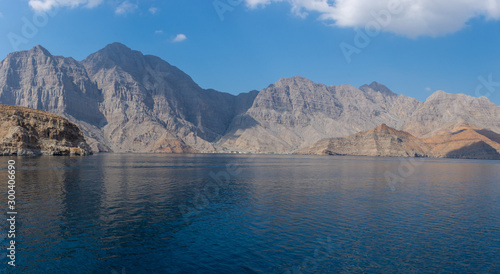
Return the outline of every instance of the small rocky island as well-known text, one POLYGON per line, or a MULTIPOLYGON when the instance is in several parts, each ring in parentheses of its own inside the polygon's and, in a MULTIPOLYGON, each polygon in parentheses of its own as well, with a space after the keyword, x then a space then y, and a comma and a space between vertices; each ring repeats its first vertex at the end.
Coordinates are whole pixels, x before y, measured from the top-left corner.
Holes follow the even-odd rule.
POLYGON ((5 156, 13 155, 24 156, 47 155, 87 155, 91 154, 90 146, 88 146, 82 133, 78 127, 67 119, 51 113, 24 107, 4 105, 0 105, 0 155, 5 156))

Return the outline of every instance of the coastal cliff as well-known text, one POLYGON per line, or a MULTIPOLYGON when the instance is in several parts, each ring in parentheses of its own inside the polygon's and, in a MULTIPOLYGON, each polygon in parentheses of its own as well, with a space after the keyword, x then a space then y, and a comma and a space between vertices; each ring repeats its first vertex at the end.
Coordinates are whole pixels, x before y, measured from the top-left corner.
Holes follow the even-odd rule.
POLYGON ((85 140, 83 135, 78 127, 66 119, 48 112, 17 106, 0 105, 0 155, 4 156, 13 155, 25 156, 36 155, 89 155, 91 151, 85 140))

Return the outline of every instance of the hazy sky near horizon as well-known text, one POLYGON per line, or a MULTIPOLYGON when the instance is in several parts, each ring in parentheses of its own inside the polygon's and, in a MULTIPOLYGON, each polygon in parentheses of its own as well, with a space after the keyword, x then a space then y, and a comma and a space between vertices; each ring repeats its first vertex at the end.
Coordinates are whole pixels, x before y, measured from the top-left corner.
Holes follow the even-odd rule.
POLYGON ((187 73, 201 86, 235 94, 264 88, 282 78, 300 76, 329 85, 350 84, 357 86, 374 81, 384 84, 395 92, 424 100, 436 90, 487 97, 500 106, 500 0, 411 0, 209 0, 32 0, 8 1, 0 0, 0 59, 12 51, 29 49, 39 43, 55 55, 70 56, 79 60, 113 42, 120 42, 135 50, 158 56, 187 73))

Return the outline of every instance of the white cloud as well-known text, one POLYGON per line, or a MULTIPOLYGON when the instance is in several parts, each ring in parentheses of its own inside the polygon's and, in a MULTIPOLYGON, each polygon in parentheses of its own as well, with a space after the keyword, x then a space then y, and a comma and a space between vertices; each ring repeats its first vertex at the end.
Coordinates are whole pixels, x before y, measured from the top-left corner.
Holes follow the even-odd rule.
POLYGON ((181 42, 187 39, 186 35, 182 34, 177 34, 175 38, 171 41, 176 42, 181 42))
POLYGON ((47 11, 55 8, 62 7, 68 7, 73 8, 83 6, 88 8, 92 8, 97 6, 101 4, 104 0, 29 0, 29 4, 33 10, 40 12, 47 11))
POLYGON ((157 30, 156 29, 155 34, 162 34, 163 32, 163 30, 157 30))
POLYGON ((439 36, 455 32, 465 27, 468 21, 473 18, 480 17, 490 20, 500 20, 500 0, 385 0, 268 0, 245 0, 247 6, 251 8, 263 7, 272 3, 285 1, 290 3, 293 13, 303 17, 312 12, 318 14, 320 20, 331 22, 340 27, 364 27, 370 22, 376 19, 376 15, 392 10, 387 7, 394 3, 399 3, 399 9, 390 14, 390 19, 383 30, 410 37, 427 36, 439 36))
POLYGON ((264 6, 270 4, 272 2, 279 2, 281 1, 273 0, 245 0, 245 1, 248 7, 255 8, 259 6, 264 6))
POLYGON ((135 4, 131 3, 128 1, 123 1, 115 10, 115 14, 119 15, 123 15, 131 13, 137 10, 138 6, 135 4))
POLYGON ((159 9, 155 7, 151 7, 148 9, 150 13, 154 15, 155 14, 159 11, 159 9))
POLYGON ((3 18, 3 15, 0 11, 0 18, 3 18))

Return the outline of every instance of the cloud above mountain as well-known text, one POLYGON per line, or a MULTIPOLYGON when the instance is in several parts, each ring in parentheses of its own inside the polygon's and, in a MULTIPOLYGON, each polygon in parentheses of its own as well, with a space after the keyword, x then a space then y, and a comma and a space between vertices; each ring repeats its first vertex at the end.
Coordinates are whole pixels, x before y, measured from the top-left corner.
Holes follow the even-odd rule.
POLYGON ((83 6, 88 8, 92 8, 97 6, 101 4, 104 0, 29 0, 29 4, 31 8, 38 12, 48 11, 55 8, 64 7, 69 7, 73 8, 83 6))
POLYGON ((413 38, 421 36, 440 36, 462 30, 472 18, 483 18, 487 20, 500 20, 500 0, 442 0, 438 1, 432 0, 380 0, 376 1, 370 0, 244 0, 249 8, 261 8, 276 2, 289 2, 293 13, 303 18, 311 14, 317 14, 319 19, 328 22, 332 22, 336 26, 341 27, 364 28, 372 22, 377 19, 377 15, 389 14, 386 26, 382 24, 382 30, 413 38))
MULTIPOLYGON (((29 4, 32 9, 36 12, 43 12, 62 7, 75 8, 79 7, 92 8, 99 6, 104 0, 29 0, 29 4)), ((132 13, 138 9, 138 5, 125 0, 118 4, 114 10, 115 14, 120 15, 124 15, 132 13)), ((156 8, 150 8, 149 11, 150 13, 154 14, 159 10, 156 8)))
POLYGON ((184 34, 177 34, 173 39, 172 41, 175 43, 181 42, 187 39, 187 36, 184 34))
POLYGON ((125 15, 131 13, 133 13, 138 7, 137 5, 132 3, 128 1, 123 1, 115 10, 115 14, 120 15, 125 15))
MULTIPOLYGON (((261 8, 277 2, 285 2, 290 4, 292 13, 300 17, 315 16, 320 20, 338 27, 365 28, 373 27, 373 22, 382 19, 384 23, 379 25, 381 30, 412 38, 423 36, 440 36, 456 32, 464 28, 471 19, 478 18, 489 20, 500 20, 500 0, 442 0, 438 1, 432 0, 308 0, 243 0, 250 9, 261 8)), ((45 11, 60 7, 68 7, 72 8, 81 7, 92 8, 101 4, 104 0, 29 0, 29 5, 36 11, 45 11)), ((137 5, 125 0, 116 7, 115 14, 127 14, 137 9, 137 5)), ((157 12, 157 8, 153 8, 149 10, 153 14, 157 12)))

